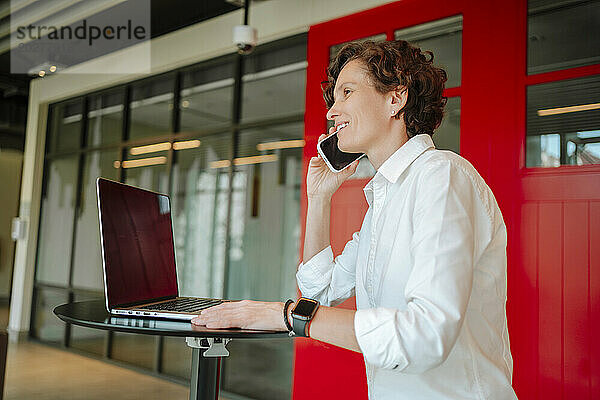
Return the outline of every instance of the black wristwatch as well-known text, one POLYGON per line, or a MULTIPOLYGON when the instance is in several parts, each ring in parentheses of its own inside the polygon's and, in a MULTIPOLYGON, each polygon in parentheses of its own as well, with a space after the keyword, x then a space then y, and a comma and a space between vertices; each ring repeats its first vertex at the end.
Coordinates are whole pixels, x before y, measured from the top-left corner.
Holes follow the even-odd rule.
POLYGON ((302 337, 309 337, 308 330, 307 329, 316 313, 320 303, 317 300, 301 297, 296 303, 291 313, 293 321, 293 332, 295 336, 302 337))

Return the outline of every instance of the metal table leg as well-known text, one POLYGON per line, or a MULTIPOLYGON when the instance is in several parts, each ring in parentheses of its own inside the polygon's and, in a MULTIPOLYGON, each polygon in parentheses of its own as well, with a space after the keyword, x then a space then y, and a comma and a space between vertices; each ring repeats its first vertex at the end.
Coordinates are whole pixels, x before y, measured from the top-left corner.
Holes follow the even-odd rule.
POLYGON ((218 400, 221 364, 221 358, 230 354, 225 346, 231 339, 211 338, 206 339, 187 337, 186 342, 192 349, 192 359, 190 387, 190 400, 218 400))
POLYGON ((190 386, 190 400, 218 400, 219 392, 221 357, 212 357, 208 358, 202 356, 203 349, 199 348, 192 348, 192 364, 190 386))

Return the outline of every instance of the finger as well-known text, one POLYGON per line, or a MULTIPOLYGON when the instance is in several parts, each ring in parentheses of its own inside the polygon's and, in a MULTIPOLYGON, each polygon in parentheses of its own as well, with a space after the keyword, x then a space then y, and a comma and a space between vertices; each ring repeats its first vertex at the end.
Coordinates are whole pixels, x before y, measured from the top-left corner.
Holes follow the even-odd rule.
POLYGON ((335 126, 333 126, 329 128, 329 133, 333 133, 334 129, 335 131, 335 126))
POLYGON ((324 134, 321 134, 318 139, 318 141, 320 141, 328 135, 324 134))

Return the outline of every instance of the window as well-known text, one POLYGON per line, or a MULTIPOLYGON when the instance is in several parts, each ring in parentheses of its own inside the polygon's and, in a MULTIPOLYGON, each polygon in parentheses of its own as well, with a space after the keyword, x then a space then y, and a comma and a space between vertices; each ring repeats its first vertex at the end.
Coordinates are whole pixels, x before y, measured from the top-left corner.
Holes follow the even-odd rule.
POLYGON ((434 55, 434 64, 442 67, 447 72, 448 80, 446 83, 446 88, 458 87, 461 85, 462 45, 462 16, 459 15, 395 31, 395 39, 405 40, 416 46, 420 47, 422 51, 431 51, 434 55))
POLYGON ((534 74, 600 63, 600 47, 598 41, 600 34, 600 1, 582 1, 528 0, 528 74, 534 74))
POLYGON ((527 140, 526 167, 554 167, 562 165, 573 165, 600 164, 600 76, 596 75, 589 77, 567 80, 529 86, 527 90, 527 140))
POLYGON ((227 126, 231 123, 232 100, 234 79, 233 62, 230 57, 183 73, 183 86, 180 94, 181 132, 201 132, 211 129, 227 126))
MULTIPOLYGON (((526 167, 557 167, 563 165, 577 165, 600 164, 600 75, 578 76, 571 73, 568 80, 556 75, 548 74, 549 78, 540 83, 536 82, 527 86, 527 118, 525 163, 526 167)), ((557 71, 600 63, 600 48, 596 39, 600 34, 600 1, 580 1, 530 0, 528 4, 528 75, 557 71)))

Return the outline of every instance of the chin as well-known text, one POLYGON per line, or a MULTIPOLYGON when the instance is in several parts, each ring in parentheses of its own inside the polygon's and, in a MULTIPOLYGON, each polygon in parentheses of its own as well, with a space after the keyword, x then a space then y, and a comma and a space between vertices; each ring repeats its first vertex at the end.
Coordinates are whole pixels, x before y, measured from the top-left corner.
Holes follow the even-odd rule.
POLYGON ((338 147, 342 152, 351 153, 360 153, 363 152, 359 150, 354 148, 356 146, 349 145, 341 140, 339 140, 338 143, 338 147))

